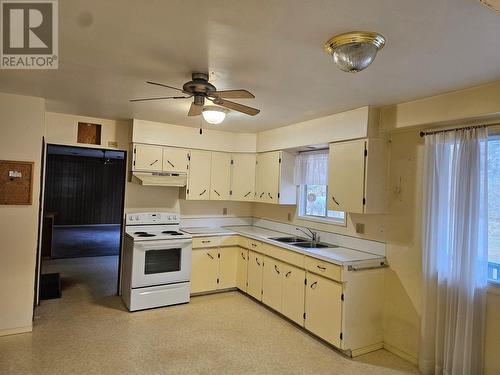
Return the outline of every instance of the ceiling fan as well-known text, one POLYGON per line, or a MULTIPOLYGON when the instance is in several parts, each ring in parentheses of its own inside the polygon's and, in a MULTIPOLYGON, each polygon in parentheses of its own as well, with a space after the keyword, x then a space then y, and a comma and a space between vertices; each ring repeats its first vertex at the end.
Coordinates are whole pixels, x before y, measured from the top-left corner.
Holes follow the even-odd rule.
POLYGON ((188 116, 194 116, 201 115, 205 104, 205 100, 209 100, 215 105, 223 107, 249 115, 254 116, 258 114, 261 110, 227 100, 226 98, 236 99, 255 98, 253 94, 248 91, 243 89, 235 90, 229 90, 217 91, 215 86, 208 82, 209 76, 204 73, 192 73, 192 80, 185 83, 181 89, 161 83, 149 81, 146 83, 176 90, 182 92, 186 96, 172 96, 132 99, 129 101, 135 102, 170 99, 179 99, 194 98, 192 103, 188 112, 188 116))

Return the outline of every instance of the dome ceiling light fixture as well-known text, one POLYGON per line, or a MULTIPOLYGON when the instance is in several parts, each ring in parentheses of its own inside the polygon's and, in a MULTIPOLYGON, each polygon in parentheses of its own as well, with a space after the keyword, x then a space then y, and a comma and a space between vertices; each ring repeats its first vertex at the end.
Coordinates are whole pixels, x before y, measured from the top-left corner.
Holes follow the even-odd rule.
POLYGON ((385 37, 375 32, 361 31, 353 31, 334 36, 325 43, 324 47, 326 52, 332 56, 337 67, 346 72, 355 73, 363 70, 369 66, 374 60, 379 50, 383 48, 386 42, 385 37))
POLYGON ((220 107, 214 106, 205 106, 202 111, 202 115, 205 121, 210 124, 217 125, 223 122, 225 118, 226 114, 226 110, 220 107))

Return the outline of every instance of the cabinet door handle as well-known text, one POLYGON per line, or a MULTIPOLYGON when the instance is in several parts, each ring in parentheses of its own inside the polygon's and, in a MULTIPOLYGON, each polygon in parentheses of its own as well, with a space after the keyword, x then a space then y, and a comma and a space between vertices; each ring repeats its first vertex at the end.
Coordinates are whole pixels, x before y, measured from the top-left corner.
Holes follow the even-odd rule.
POLYGON ((171 161, 167 159, 167 161, 174 169, 175 167, 176 166, 172 163, 171 162, 171 161))
POLYGON ((203 240, 200 242, 205 243, 209 243, 212 241, 210 240, 203 240))
POLYGON ((259 197, 259 198, 263 198, 262 197, 264 194, 264 192, 262 192, 259 197))
POLYGON ((309 286, 313 289, 315 289, 317 286, 317 282, 314 282, 309 286))
POLYGON ((158 162, 160 160, 157 159, 151 163, 150 162, 150 166, 151 166, 158 162))
POLYGON ((280 272, 277 266, 278 265, 274 265, 275 270, 279 275, 280 273, 280 272))
POLYGON ((206 254, 212 259, 214 259, 214 257, 209 253, 206 254))
POLYGON ((202 195, 206 192, 206 189, 204 189, 199 195, 201 196, 202 195))
POLYGON ((335 203, 338 205, 340 205, 333 195, 332 194, 332 199, 334 202, 335 203))
POLYGON ((260 266, 261 264, 258 260, 258 258, 255 258, 257 265, 260 266))
POLYGON ((272 196, 269 192, 268 194, 269 198, 272 199, 274 198, 272 196))
POLYGON ((326 269, 326 267, 320 266, 318 264, 317 268, 323 271, 327 270, 326 269))
POLYGON ((253 243, 251 243, 251 246, 256 247, 257 247, 257 244, 253 243))
POLYGON ((220 196, 219 192, 216 192, 218 191, 214 189, 214 191, 220 198, 220 196))
POLYGON ((243 196, 246 197, 251 194, 251 191, 248 192, 248 193, 243 196))
POLYGON ((242 259, 245 260, 246 260, 246 259, 243 252, 241 254, 242 259))
POLYGON ((285 275, 286 279, 287 278, 291 275, 292 271, 288 271, 285 275))

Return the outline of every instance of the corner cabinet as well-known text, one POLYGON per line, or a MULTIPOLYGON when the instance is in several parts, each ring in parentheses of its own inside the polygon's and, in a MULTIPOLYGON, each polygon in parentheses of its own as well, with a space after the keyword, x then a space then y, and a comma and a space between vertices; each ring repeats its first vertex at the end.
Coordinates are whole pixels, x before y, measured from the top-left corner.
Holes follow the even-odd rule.
POLYGON ((296 204, 296 187, 294 179, 295 161, 295 155, 284 151, 274 151, 257 154, 256 162, 255 197, 254 202, 281 204, 296 204))
POLYGON ((353 141, 334 143, 330 144, 329 153, 328 210, 341 211, 352 213, 384 213, 386 209, 387 149, 386 141, 379 139, 363 139, 353 141))

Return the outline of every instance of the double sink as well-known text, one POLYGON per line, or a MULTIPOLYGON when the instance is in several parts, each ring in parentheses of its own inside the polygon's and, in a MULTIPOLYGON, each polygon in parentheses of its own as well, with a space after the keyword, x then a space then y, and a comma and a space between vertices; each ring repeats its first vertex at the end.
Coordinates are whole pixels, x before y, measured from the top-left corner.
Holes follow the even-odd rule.
POLYGON ((332 245, 303 238, 299 237, 289 236, 291 237, 272 237, 268 239, 283 243, 285 243, 289 245, 301 248, 313 249, 322 248, 334 248, 339 246, 332 245))

